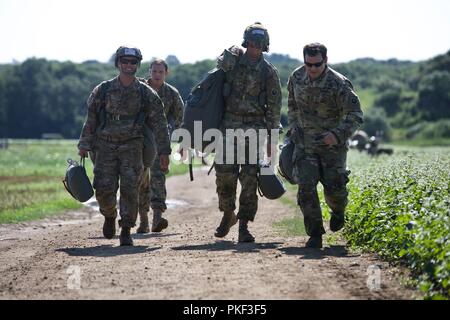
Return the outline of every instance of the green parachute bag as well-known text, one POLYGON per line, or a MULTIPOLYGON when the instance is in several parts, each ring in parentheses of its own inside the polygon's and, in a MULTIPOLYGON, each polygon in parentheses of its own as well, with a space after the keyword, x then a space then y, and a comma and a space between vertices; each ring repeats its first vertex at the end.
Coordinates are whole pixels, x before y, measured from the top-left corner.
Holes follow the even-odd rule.
POLYGON ((152 167, 153 164, 156 158, 157 152, 157 147, 155 139, 153 132, 148 126, 144 125, 143 128, 144 140, 143 157, 143 161, 144 167, 152 167))
POLYGON ((282 181, 273 170, 270 164, 263 162, 265 161, 259 161, 259 168, 257 177, 258 181, 258 190, 261 197, 263 196, 270 200, 274 200, 280 198, 286 191, 286 190, 282 181))
POLYGON ((69 165, 67 169, 65 177, 63 181, 64 186, 69 193, 72 197, 80 202, 86 202, 94 195, 94 191, 90 181, 86 173, 85 166, 85 161, 83 157, 80 160, 80 164, 76 161, 69 159, 67 161, 69 165))
POLYGON ((278 173, 286 180, 291 184, 295 185, 296 183, 293 177, 293 169, 294 165, 293 160, 293 154, 295 147, 295 145, 289 138, 282 147, 279 159, 278 173))

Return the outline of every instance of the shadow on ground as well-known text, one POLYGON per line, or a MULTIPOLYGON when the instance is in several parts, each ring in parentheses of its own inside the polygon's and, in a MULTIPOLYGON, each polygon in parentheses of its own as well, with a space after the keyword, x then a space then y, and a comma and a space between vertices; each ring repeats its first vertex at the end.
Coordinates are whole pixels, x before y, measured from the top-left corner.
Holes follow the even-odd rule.
POLYGON ((273 242, 275 243, 237 243, 230 241, 217 241, 213 243, 202 244, 198 245, 188 245, 176 247, 173 247, 172 250, 181 250, 192 251, 196 250, 213 251, 220 251, 233 250, 240 253, 245 252, 259 252, 260 250, 271 249, 276 249, 281 243, 273 242))
POLYGON ((103 245, 98 246, 82 248, 62 248, 55 250, 58 252, 62 252, 66 253, 71 256, 80 256, 103 257, 111 257, 125 255, 140 254, 155 251, 160 249, 161 247, 135 246, 121 246, 103 245))
POLYGON ((335 245, 337 246, 332 246, 319 249, 300 247, 288 247, 277 249, 287 255, 296 255, 301 256, 301 259, 322 259, 330 256, 337 257, 341 257, 348 258, 356 256, 351 254, 350 254, 345 246, 339 245, 335 245))
MULTIPOLYGON (((133 239, 144 239, 159 238, 175 236, 182 234, 180 233, 150 233, 144 234, 132 233, 131 235, 133 239)), ((105 240, 105 237, 101 236, 97 236, 95 237, 90 237, 87 239, 94 240, 105 240)), ((112 239, 119 239, 119 236, 117 235, 112 239)))

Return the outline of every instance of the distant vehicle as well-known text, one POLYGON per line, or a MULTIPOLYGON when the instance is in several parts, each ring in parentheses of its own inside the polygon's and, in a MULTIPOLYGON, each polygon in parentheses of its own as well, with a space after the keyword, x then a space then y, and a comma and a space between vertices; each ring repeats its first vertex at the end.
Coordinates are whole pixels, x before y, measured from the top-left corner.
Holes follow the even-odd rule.
POLYGON ((382 135, 382 132, 377 132, 376 136, 371 136, 370 139, 366 132, 362 130, 357 130, 350 139, 349 144, 350 148, 356 149, 361 152, 364 151, 373 156, 384 154, 393 155, 393 148, 381 148, 380 143, 382 135))

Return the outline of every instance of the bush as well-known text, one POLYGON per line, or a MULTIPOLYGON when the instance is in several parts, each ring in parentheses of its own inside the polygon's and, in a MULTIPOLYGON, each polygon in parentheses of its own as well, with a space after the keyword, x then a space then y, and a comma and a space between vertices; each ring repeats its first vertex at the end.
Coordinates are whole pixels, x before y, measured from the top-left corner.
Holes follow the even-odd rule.
POLYGON ((386 141, 390 141, 391 137, 391 129, 390 124, 386 121, 387 117, 385 111, 381 109, 374 108, 364 114, 364 122, 361 128, 363 130, 370 136, 376 136, 378 132, 383 132, 383 137, 386 141))
POLYGON ((348 221, 344 233, 350 245, 376 252, 389 260, 402 262, 409 267, 418 286, 425 294, 425 298, 450 298, 450 202, 449 198, 450 180, 450 149, 423 149, 412 154, 396 152, 398 156, 367 159, 365 168, 357 172, 351 181, 351 199, 347 214, 348 221))
POLYGON ((406 136, 408 139, 431 140, 446 138, 450 138, 450 119, 443 119, 436 122, 422 122, 415 125, 406 131, 406 136))

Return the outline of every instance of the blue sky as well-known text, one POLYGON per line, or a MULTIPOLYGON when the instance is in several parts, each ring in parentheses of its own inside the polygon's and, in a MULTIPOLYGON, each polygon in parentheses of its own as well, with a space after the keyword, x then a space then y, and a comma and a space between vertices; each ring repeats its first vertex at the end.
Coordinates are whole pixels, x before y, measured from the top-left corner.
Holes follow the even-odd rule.
POLYGON ((301 49, 306 43, 317 41, 324 43, 329 48, 329 61, 333 63, 344 62, 363 57, 372 57, 378 59, 424 60, 450 50, 450 0, 385 0, 369 1, 361 0, 319 1, 287 0, 230 0, 224 1, 208 0, 167 0, 163 1, 139 0, 117 1, 113 0, 0 0, 0 36, 1 42, 0 63, 21 62, 30 57, 36 57, 62 61, 68 60, 79 62, 93 59, 106 62, 119 45, 128 44, 141 48, 146 61, 156 56, 165 58, 169 54, 175 54, 183 63, 218 57, 222 50, 234 44, 241 44, 244 27, 259 20, 268 28, 271 39, 270 52, 282 53, 301 59, 301 49))

